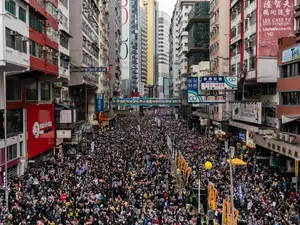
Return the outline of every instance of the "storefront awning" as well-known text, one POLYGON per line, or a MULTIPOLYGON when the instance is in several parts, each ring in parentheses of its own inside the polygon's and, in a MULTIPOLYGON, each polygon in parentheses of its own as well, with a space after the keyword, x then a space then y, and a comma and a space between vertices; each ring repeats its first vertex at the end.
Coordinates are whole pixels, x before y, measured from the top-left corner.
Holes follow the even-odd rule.
POLYGON ((295 121, 299 119, 300 119, 300 114, 294 114, 292 115, 283 115, 281 116, 282 122, 282 124, 291 123, 289 122, 295 121))

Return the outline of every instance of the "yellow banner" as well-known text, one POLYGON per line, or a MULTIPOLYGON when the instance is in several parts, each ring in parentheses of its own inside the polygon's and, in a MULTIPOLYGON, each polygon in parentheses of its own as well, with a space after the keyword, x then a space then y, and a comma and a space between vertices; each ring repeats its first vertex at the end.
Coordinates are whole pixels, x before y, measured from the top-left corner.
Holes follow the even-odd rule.
POLYGON ((229 196, 227 199, 227 224, 230 225, 231 223, 231 202, 229 196))
POLYGON ((239 211, 236 209, 234 209, 234 225, 238 225, 238 221, 239 211))
POLYGON ((217 208, 217 191, 213 185, 212 184, 208 184, 208 204, 210 209, 215 211, 217 208))
POLYGON ((222 216, 222 225, 228 225, 227 220, 227 204, 226 200, 223 200, 223 207, 222 211, 223 209, 222 216))

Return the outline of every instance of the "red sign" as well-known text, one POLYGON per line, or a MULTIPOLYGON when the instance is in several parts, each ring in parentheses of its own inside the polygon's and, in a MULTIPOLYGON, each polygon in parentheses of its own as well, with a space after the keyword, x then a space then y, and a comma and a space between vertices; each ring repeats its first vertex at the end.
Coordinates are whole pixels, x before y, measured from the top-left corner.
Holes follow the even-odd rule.
POLYGON ((28 147, 28 159, 31 159, 37 156, 54 147, 55 147, 55 136, 54 113, 54 104, 38 104, 40 105, 32 104, 27 105, 27 113, 28 147))
POLYGON ((277 56, 278 52, 278 39, 282 37, 290 36, 294 36, 294 0, 257 0, 259 4, 257 8, 259 13, 258 14, 258 20, 259 38, 257 39, 258 49, 258 56, 277 56))

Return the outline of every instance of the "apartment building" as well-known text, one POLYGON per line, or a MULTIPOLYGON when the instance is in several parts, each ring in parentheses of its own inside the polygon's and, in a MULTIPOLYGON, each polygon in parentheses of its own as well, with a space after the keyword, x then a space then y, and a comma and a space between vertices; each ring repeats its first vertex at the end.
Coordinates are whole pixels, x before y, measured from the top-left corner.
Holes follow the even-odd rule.
MULTIPOLYGON (((121 90, 121 61, 120 57, 121 45, 121 0, 117 0, 119 1, 110 1, 108 2, 109 8, 109 34, 109 42, 105 43, 109 46, 109 64, 111 68, 109 80, 110 84, 110 93, 111 91, 110 97, 115 97, 120 96, 121 90)), ((106 32, 105 29, 101 32, 104 33, 106 32)))
POLYGON ((230 12, 230 25, 231 29, 230 36, 230 75, 239 77, 240 83, 240 88, 236 96, 236 101, 232 103, 232 118, 229 122, 230 125, 238 129, 239 136, 239 142, 246 145, 249 139, 253 140, 256 144, 256 148, 265 147, 263 148, 275 150, 268 145, 264 135, 272 135, 279 126, 279 121, 276 115, 276 107, 279 103, 279 95, 276 91, 276 83, 280 75, 277 58, 278 50, 278 39, 287 36, 293 36, 294 30, 294 0, 280 1, 258 1, 250 0, 246 1, 238 0, 231 1, 230 12))
POLYGON ((169 50, 169 77, 170 75, 169 84, 169 96, 172 97, 178 97, 179 95, 179 75, 178 71, 179 65, 177 56, 177 52, 179 41, 178 37, 179 37, 178 31, 177 26, 178 28, 178 24, 176 22, 177 17, 176 16, 177 11, 175 5, 172 16, 171 21, 169 33, 169 41, 170 45, 169 50))
POLYGON ((158 88, 159 98, 168 98, 169 96, 169 78, 170 80, 169 73, 169 33, 171 22, 171 17, 166 13, 162 11, 159 11, 158 18, 158 72, 158 88))
MULTIPOLYGON (((100 11, 98 2, 90 0, 85 0, 83 1, 78 1, 70 3, 70 31, 73 37, 70 43, 71 69, 74 67, 99 67, 99 21, 98 19, 100 11)), ((99 84, 99 74, 96 72, 71 72, 71 77, 69 82, 69 86, 71 99, 75 102, 76 108, 81 113, 78 119, 83 121, 94 115, 95 109, 95 93, 97 92, 99 84)), ((106 56, 108 60, 108 51, 106 56)))

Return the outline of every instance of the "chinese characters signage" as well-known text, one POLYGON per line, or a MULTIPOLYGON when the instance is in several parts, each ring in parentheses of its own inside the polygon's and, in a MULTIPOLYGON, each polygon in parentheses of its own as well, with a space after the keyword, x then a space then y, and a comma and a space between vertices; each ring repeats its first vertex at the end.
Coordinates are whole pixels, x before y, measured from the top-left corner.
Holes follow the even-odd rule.
POLYGON ((172 106, 179 106, 181 103, 181 99, 145 99, 127 98, 115 98, 112 100, 112 104, 114 105, 123 106, 158 106, 162 105, 167 106, 165 105, 172 106))
POLYGON ((233 103, 232 104, 232 119, 235 120, 245 121, 246 122, 258 124, 262 124, 262 102, 235 102, 233 103))
POLYGON ((107 67, 72 67, 71 70, 73 72, 107 72, 107 67))
POLYGON ((193 92, 194 94, 198 94, 198 77, 188 77, 187 80, 187 88, 188 92, 193 92))
POLYGON ((257 42, 259 46, 259 56, 277 56, 278 44, 278 38, 285 36, 292 36, 294 28, 294 0, 258 0, 259 4, 258 11, 259 11, 258 18, 258 22, 259 36, 257 42))
POLYGON ((189 92, 188 93, 188 103, 199 104, 203 103, 204 104, 216 104, 225 103, 225 97, 221 95, 217 96, 213 95, 207 95, 209 96, 203 95, 194 95, 193 93, 189 92))
POLYGON ((201 90, 237 90, 237 77, 233 77, 217 76, 204 76, 206 77, 201 77, 201 90))

